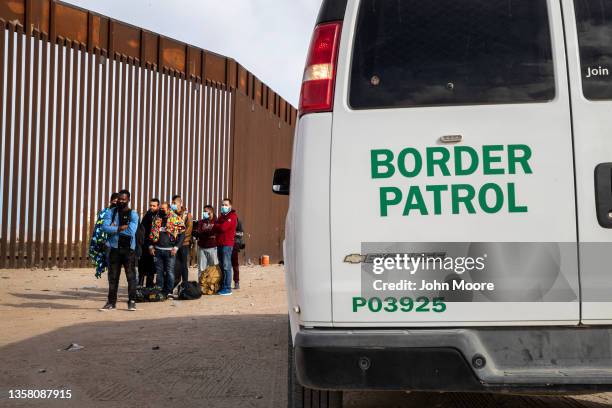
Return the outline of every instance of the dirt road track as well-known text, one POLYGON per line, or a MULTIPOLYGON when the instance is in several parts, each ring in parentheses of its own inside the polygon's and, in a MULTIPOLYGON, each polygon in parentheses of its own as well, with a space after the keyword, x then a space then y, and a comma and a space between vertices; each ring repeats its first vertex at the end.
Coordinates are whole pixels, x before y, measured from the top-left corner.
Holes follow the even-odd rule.
MULTIPOLYGON (((123 303, 116 312, 103 313, 96 311, 105 301, 106 282, 93 280, 91 270, 55 271, 0 271, 0 407, 219 407, 286 407, 286 303, 282 272, 279 267, 243 269, 242 289, 230 298, 208 297, 192 302, 170 302, 140 305, 140 311, 133 313, 127 312, 123 303), (71 389, 73 398, 69 400, 8 400, 8 389, 61 389, 71 389), (86 348, 74 352, 62 351, 71 343, 78 343, 86 348)), ((612 398, 605 394, 573 398, 411 393, 346 393, 345 407, 364 408, 421 407, 444 408, 584 407, 593 408, 612 407, 612 398)))

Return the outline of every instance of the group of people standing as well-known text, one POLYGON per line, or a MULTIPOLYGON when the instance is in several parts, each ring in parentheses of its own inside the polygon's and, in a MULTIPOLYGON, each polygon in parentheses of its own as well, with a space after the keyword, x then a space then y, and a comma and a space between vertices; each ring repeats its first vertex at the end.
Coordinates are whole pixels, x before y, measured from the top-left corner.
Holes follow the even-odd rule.
POLYGON ((100 277, 107 268, 109 286, 108 301, 100 310, 107 311, 116 309, 117 295, 121 268, 125 270, 128 287, 128 311, 136 310, 135 298, 137 286, 160 287, 162 298, 172 297, 174 289, 180 285, 187 286, 189 279, 189 260, 193 240, 197 240, 198 282, 208 266, 219 265, 223 274, 223 280, 219 295, 227 296, 232 294, 232 279, 235 289, 239 289, 239 276, 238 253, 242 245, 242 226, 229 198, 223 199, 220 214, 216 216, 214 207, 206 205, 203 210, 201 219, 194 223, 193 216, 185 207, 181 196, 175 195, 170 202, 162 202, 156 198, 151 199, 148 210, 141 220, 137 212, 129 208, 130 194, 126 189, 112 195, 108 206, 99 212, 91 242, 89 256, 96 266, 96 276, 100 277))

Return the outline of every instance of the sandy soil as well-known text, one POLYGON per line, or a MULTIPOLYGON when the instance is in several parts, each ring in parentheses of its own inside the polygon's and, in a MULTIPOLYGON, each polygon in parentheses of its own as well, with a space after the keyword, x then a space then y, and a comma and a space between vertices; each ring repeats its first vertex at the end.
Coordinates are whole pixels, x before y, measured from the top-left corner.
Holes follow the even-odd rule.
MULTIPOLYGON (((243 267, 241 271, 242 288, 231 297, 209 296, 196 301, 173 301, 139 304, 139 312, 126 311, 124 281, 120 293, 119 310, 105 313, 97 311, 105 302, 107 287, 106 280, 95 280, 92 270, 0 270, 0 407, 182 407, 286 407, 286 296, 281 267, 243 267), (9 400, 10 389, 71 389, 72 398, 68 400, 9 400), (64 351, 73 342, 85 347, 78 351, 64 351)), ((366 408, 416 407, 612 407, 612 396, 603 394, 573 398, 411 393, 346 393, 345 407, 366 408)))

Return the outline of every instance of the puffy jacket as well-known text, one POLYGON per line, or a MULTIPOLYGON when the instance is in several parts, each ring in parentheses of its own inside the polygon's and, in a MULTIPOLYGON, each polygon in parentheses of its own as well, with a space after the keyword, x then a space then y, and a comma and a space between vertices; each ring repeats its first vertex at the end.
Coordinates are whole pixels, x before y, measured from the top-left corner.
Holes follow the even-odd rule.
POLYGON ((215 233, 213 232, 214 224, 215 220, 207 220, 203 219, 198 221, 196 230, 196 234, 198 238, 198 246, 202 248, 213 248, 217 246, 217 243, 215 233))
POLYGON ((229 213, 224 215, 222 214, 218 217, 213 228, 213 232, 216 234, 216 238, 217 246, 234 246, 236 229, 237 227, 237 213, 232 209, 229 213))
POLYGON ((185 227, 184 223, 181 217, 180 217, 173 212, 170 212, 164 219, 157 214, 153 220, 151 231, 149 238, 151 245, 158 247, 169 247, 174 246, 179 247, 183 244, 185 227))

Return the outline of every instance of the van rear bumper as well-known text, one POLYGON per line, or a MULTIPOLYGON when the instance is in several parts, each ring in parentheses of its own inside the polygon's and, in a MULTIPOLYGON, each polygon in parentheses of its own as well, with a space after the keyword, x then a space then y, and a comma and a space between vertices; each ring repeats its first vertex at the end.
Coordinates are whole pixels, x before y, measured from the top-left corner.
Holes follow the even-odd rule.
POLYGON ((526 328, 379 330, 300 329, 295 338, 294 345, 297 376, 302 385, 316 389, 343 390, 400 390, 455 391, 566 392, 591 392, 612 390, 612 327, 593 328, 535 328, 526 328))

